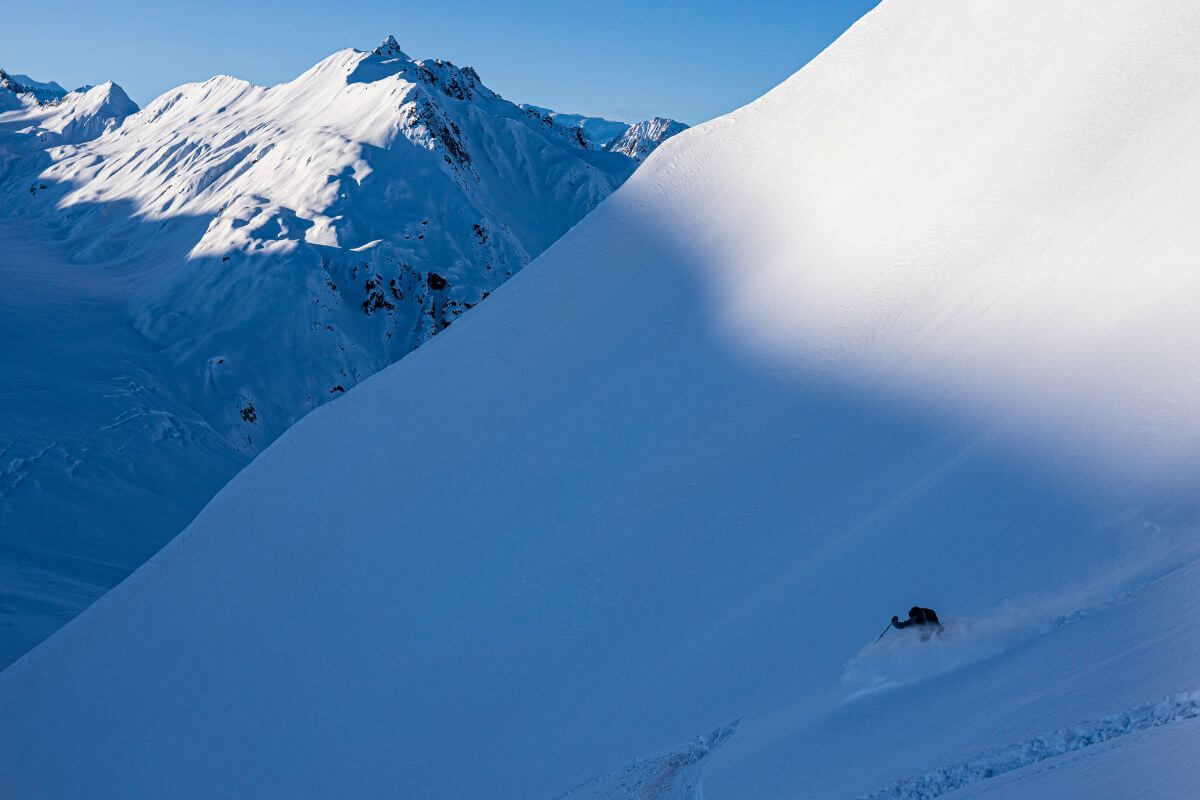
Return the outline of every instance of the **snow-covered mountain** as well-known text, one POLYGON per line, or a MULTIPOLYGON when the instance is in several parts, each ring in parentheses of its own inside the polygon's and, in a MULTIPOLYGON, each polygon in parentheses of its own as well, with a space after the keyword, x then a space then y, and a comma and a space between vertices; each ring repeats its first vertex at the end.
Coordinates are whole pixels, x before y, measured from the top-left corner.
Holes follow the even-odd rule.
POLYGON ((687 125, 674 120, 657 117, 651 120, 631 124, 599 118, 559 112, 529 104, 521 104, 522 108, 556 124, 579 130, 590 145, 596 149, 618 152, 640 161, 644 160, 655 148, 668 138, 687 129, 687 125))
POLYGON ((605 146, 606 150, 621 153, 639 161, 643 160, 668 138, 685 130, 687 126, 673 120, 657 117, 651 120, 640 122, 630 126, 626 132, 605 146))
POLYGON ((666 141, 622 188, 469 316, 416 352, 299 422, 226 486, 178 539, 61 632, 0 675, 0 784, 16 796, 646 798, 704 798, 1188 797, 1197 783, 1198 745, 1200 394, 1196 207, 1200 207, 1200 7, 1187 1, 959 3, 885 0, 821 56, 754 104, 666 141), (912 604, 935 607, 948 626, 940 638, 881 630, 912 604))
POLYGON ((53 82, 48 84, 33 82, 26 76, 11 76, 0 68, 0 181, 5 178, 18 159, 23 159, 21 166, 30 183, 36 187, 38 172, 49 160, 47 151, 54 147, 85 142, 119 126, 126 116, 137 111, 137 106, 120 87, 111 82, 67 92, 53 82))
MULTIPOLYGON (((27 95, 32 99, 41 103, 49 103, 63 99, 69 92, 56 82, 39 82, 26 75, 20 74, 9 74, 0 67, 0 98, 4 92, 17 95, 27 95)), ((90 86, 75 90, 79 92, 85 92, 90 86)))
POLYGON ((588 117, 583 115, 559 112, 543 107, 525 103, 520 106, 526 110, 533 111, 563 126, 581 129, 588 140, 596 149, 604 149, 606 145, 622 136, 631 127, 629 123, 610 120, 599 117, 588 117))
MULTIPOLYGON (((450 326, 601 202, 630 175, 638 162, 621 154, 595 151, 576 130, 524 110, 490 90, 472 69, 433 59, 413 60, 390 37, 375 51, 340 50, 289 83, 265 89, 226 75, 171 90, 140 111, 111 82, 48 102, 10 91, 15 106, 0 115, 0 189, 9 200, 0 212, 0 266, 11 289, 2 300, 7 367, 12 376, 0 423, 0 663, 17 656, 127 574, 186 524, 221 485, 292 423, 450 326)), ((439 411, 431 409, 413 425, 433 424, 439 411)))

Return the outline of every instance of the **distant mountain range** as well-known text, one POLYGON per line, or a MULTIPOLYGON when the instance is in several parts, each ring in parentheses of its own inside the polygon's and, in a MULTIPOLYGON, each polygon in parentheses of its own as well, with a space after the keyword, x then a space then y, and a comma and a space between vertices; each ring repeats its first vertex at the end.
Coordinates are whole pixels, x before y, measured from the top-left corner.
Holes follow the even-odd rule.
MULTIPOLYGON (((13 94, 30 96, 41 103, 52 103, 63 99, 69 92, 56 82, 39 82, 26 75, 20 74, 9 74, 0 68, 0 96, 6 91, 13 94)), ((76 89, 74 93, 83 93, 93 87, 89 85, 76 89)))
POLYGON ((643 160, 659 145, 668 138, 686 129, 687 125, 674 120, 658 117, 633 124, 592 117, 558 112, 527 104, 521 104, 522 109, 535 112, 557 124, 579 130, 590 145, 598 149, 622 153, 639 161, 643 160))

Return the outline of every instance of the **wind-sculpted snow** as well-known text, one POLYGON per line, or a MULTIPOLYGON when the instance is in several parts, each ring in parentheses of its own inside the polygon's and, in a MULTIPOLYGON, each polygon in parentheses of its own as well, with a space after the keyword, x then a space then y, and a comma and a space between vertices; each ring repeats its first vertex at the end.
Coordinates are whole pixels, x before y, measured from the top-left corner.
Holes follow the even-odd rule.
POLYGON ((860 800, 930 800, 973 784, 1043 761, 1145 730, 1200 717, 1200 691, 1193 691, 1136 707, 1124 712, 1060 729, 944 766, 923 775, 901 779, 893 785, 864 796, 860 800))
MULTIPOLYGON (((885 0, 811 64, 749 107, 666 140, 623 186, 487 300, 422 347, 302 419, 228 483, 177 539, 73 622, 0 675, 0 785, 16 796, 553 798, 598 776, 639 780, 660 765, 638 760, 739 719, 738 730, 671 794, 743 800, 856 797, 1124 709, 1195 690, 1200 651, 1200 318, 1197 314, 1200 189, 1200 5, 1179 0, 970 3, 885 0), (885 636, 880 664, 856 655, 912 604, 934 608, 950 630, 945 640, 885 636)), ((371 244, 303 204, 260 193, 207 236, 239 242, 238 262, 280 268, 256 252, 303 251, 317 235, 371 244)), ((1081 749, 1099 769, 1136 776, 1151 762, 1162 797, 1188 796, 1198 759, 1153 759, 1154 733, 1196 724, 1186 719, 1081 749)), ((457 161, 446 139, 469 142, 431 113, 404 138, 456 186, 484 173, 483 157, 457 161)), ((470 77, 432 70, 426 93, 478 93, 470 77)), ((388 301, 388 248, 369 249, 372 290, 388 301)), ((370 175, 351 168, 332 191, 371 193, 370 175)), ((191 284, 219 287, 220 261, 197 263, 191 284)), ((256 392, 242 408, 263 425, 279 414, 256 392)), ((1077 800, 1093 792, 1026 793, 1077 800)), ((396 259, 412 239, 389 242, 396 259)))

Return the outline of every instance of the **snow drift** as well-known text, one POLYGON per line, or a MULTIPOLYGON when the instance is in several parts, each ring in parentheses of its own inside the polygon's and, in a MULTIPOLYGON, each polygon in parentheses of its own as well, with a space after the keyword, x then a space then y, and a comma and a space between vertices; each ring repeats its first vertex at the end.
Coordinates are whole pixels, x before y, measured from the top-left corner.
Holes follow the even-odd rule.
MULTIPOLYGON (((65 629, 0 675, 0 782, 19 795, 549 797, 592 786, 600 796, 684 797, 698 792, 694 770, 670 768, 702 753, 705 798, 863 797, 950 765, 972 765, 1055 730, 1195 692, 1200 618, 1196 540, 1200 317, 1195 316, 1200 99, 1200 9, 1188 2, 974 4, 886 0, 819 58, 756 103, 668 140, 620 190, 477 310, 426 346, 300 422, 231 482, 172 544, 65 629), (1061 624, 1031 630, 891 688, 864 694, 840 678, 889 617, 917 602, 952 622, 1009 616, 1047 596, 1073 598, 1061 624), (741 720, 719 749, 678 746, 741 720)), ((1154 759, 1153 741, 1131 730, 1124 753, 1100 743, 1077 752, 1138 782, 1149 773, 1168 796, 1195 784, 1197 758, 1154 759)), ((1054 780, 1030 761, 1012 771, 1026 797, 1054 780)))

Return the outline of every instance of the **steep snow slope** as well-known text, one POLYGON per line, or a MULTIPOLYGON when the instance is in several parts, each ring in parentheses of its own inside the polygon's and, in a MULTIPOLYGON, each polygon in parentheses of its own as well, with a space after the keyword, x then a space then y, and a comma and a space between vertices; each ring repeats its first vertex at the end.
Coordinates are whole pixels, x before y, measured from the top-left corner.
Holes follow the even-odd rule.
POLYGON ((12 376, 0 415, 0 575, 0 664, 11 661, 127 574, 183 527, 233 473, 298 418, 399 358, 455 321, 574 224, 630 175, 637 161, 617 154, 592 151, 574 130, 527 113, 485 87, 474 70, 435 60, 412 61, 391 37, 373 52, 341 50, 289 83, 266 89, 226 76, 172 90, 129 118, 136 106, 111 82, 49 105, 9 92, 17 106, 0 116, 0 188, 9 201, 0 213, 0 239, 15 243, 0 253, 0 272, 11 289, 4 302, 6 335, 23 346, 8 348, 3 361, 12 376))
POLYGON ((1080 770, 1185 797, 1198 777, 1184 737, 1194 729, 1200 633, 1196 528, 1200 410, 1197 231, 1200 9, 1188 2, 974 4, 886 0, 822 56, 755 104, 667 141, 622 189, 475 312, 401 362, 301 421, 222 491, 179 539, 68 627, 0 675, 0 783, 26 796, 317 796, 662 798, 719 798, 929 797, 995 787, 1005 796, 1094 796, 1080 770), (944 639, 894 632, 872 645, 887 618, 916 602, 936 608, 948 623, 944 639))

